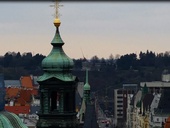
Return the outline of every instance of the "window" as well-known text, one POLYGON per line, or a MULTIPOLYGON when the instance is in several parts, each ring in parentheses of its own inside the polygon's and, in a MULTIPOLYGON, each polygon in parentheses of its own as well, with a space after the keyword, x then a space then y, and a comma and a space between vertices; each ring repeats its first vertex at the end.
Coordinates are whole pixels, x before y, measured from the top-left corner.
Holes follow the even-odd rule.
POLYGON ((123 107, 123 105, 117 105, 117 107, 123 107))
POLYGON ((117 103, 122 103, 124 101, 117 101, 117 103))
POLYGON ((123 114, 117 114, 117 116, 123 116, 123 114))
POLYGON ((123 96, 117 96, 117 98, 123 98, 123 96))
POLYGON ((117 93, 118 94, 122 94, 122 90, 118 90, 117 93))

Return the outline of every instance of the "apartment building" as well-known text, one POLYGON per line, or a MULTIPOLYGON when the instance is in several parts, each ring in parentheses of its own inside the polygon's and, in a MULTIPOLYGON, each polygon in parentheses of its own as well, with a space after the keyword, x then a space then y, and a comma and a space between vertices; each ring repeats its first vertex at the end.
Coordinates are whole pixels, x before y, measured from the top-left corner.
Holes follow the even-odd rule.
POLYGON ((132 98, 134 93, 138 90, 137 89, 138 85, 136 84, 123 84, 123 88, 117 89, 114 90, 114 118, 115 126, 119 126, 121 127, 125 126, 125 123, 127 119, 127 106, 129 101, 130 103, 129 97, 132 98))

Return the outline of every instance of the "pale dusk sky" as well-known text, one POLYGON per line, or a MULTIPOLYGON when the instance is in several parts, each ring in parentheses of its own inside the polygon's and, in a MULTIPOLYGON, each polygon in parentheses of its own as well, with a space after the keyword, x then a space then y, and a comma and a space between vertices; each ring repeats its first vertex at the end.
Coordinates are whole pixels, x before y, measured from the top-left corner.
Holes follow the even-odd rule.
MULTIPOLYGON (((111 54, 115 55, 118 54, 122 55, 132 53, 139 54, 140 51, 146 52, 147 49, 158 53, 168 51, 170 51, 170 2, 59 2, 64 6, 60 8, 61 18, 60 33, 62 38, 65 43, 63 47, 66 54, 71 58, 83 58, 82 51, 86 58, 90 59, 92 56, 96 55, 100 58, 108 58, 111 54)), ((54 17, 52 16, 56 10, 49 6, 55 3, 51 2, 0 2, 0 42, 1 46, 0 51, 0 55, 4 55, 7 51, 14 52, 31 52, 34 54, 39 53, 44 55, 48 55, 53 47, 50 44, 55 33, 55 28, 53 24, 54 17)))

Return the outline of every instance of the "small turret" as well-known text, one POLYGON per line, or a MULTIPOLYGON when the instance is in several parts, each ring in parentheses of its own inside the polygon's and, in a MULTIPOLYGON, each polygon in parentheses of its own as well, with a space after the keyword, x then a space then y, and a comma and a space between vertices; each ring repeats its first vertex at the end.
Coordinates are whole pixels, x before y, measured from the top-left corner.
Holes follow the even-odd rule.
POLYGON ((83 98, 84 98, 86 103, 89 103, 90 101, 90 86, 88 82, 88 70, 86 68, 86 82, 84 86, 84 94, 83 98))
POLYGON ((144 86, 142 89, 142 97, 144 97, 147 93, 148 95, 148 88, 146 84, 146 82, 144 86))

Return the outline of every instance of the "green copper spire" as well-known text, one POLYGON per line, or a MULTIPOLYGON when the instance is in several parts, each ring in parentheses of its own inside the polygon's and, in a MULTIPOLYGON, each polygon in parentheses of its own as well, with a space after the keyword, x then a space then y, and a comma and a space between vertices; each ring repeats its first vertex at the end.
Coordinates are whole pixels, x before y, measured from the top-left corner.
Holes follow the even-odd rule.
POLYGON ((137 106, 138 107, 140 108, 140 113, 139 111, 140 115, 142 112, 142 105, 143 107, 142 103, 145 95, 148 94, 148 88, 146 84, 146 82, 143 88, 142 86, 142 90, 140 91, 142 91, 142 95, 140 101, 138 101, 137 106))
POLYGON ((85 103, 90 103, 90 86, 88 82, 88 70, 86 68, 86 82, 84 86, 84 94, 83 98, 85 101, 85 103))
POLYGON ((63 81, 73 81, 75 80, 75 76, 72 75, 71 72, 72 69, 74 64, 72 59, 69 58, 64 52, 62 48, 62 47, 64 44, 64 43, 60 35, 59 30, 60 23, 61 23, 59 19, 55 19, 54 24, 56 28, 56 32, 52 41, 51 44, 53 47, 50 53, 47 57, 43 59, 42 63, 42 67, 44 71, 44 74, 38 78, 38 81, 43 81, 49 79, 53 77, 59 79, 63 81))
POLYGON ((144 97, 148 92, 148 88, 146 84, 146 82, 144 86, 142 89, 142 96, 144 97))
POLYGON ((64 45, 63 40, 61 38, 59 31, 59 27, 56 27, 56 32, 54 37, 51 43, 54 47, 57 45, 62 45, 60 46, 64 45))
POLYGON ((86 82, 84 86, 84 90, 90 90, 90 86, 88 82, 88 70, 86 68, 86 82))

